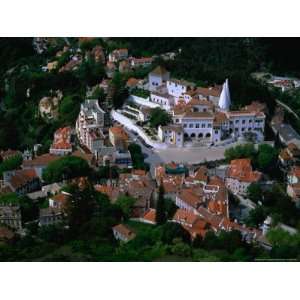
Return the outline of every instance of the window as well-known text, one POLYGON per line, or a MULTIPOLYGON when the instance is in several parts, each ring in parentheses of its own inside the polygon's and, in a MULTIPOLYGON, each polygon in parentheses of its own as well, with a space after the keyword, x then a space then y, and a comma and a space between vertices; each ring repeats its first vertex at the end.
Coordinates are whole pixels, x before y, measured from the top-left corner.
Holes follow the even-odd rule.
POLYGON ((204 136, 207 138, 211 137, 211 135, 212 134, 208 133, 204 136))
POLYGON ((183 127, 186 128, 187 126, 187 124, 183 124, 183 127))
POLYGON ((245 124, 246 121, 244 120, 242 120, 242 124, 245 124))
POLYGON ((203 138, 203 133, 199 133, 198 136, 198 138, 203 138))
POLYGON ((196 123, 195 128, 199 128, 199 123, 196 123))
POLYGON ((179 121, 179 119, 176 119, 175 122, 178 123, 179 121))
POLYGON ((242 131, 245 131, 245 128, 243 126, 242 131))
POLYGON ((250 127, 249 126, 248 131, 251 131, 253 129, 250 127))
POLYGON ((235 123, 238 124, 239 122, 239 120, 235 120, 235 123))
POLYGON ((210 122, 207 127, 210 128, 212 127, 212 124, 210 122))
POLYGON ((191 136, 191 138, 195 138, 195 133, 192 133, 191 136))
POLYGON ((193 124, 191 122, 189 125, 189 128, 193 128, 193 124))
POLYGON ((204 122, 203 124, 202 122, 201 127, 204 128, 206 127, 204 122))
POLYGON ((215 130, 215 134, 218 134, 218 130, 215 130))
POLYGON ((252 119, 249 119, 249 123, 252 123, 252 119))

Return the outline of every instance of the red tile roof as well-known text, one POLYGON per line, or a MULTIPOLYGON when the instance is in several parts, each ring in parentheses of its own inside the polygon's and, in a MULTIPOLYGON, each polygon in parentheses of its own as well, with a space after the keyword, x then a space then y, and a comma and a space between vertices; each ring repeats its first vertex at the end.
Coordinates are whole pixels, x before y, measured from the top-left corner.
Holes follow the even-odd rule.
POLYGON ((151 208, 144 214, 145 215, 141 218, 144 219, 145 221, 149 221, 148 222, 156 224, 156 210, 151 208))
POLYGON ((115 127, 110 127, 109 130, 111 134, 112 134, 116 137, 120 139, 128 140, 126 139, 128 139, 128 135, 124 129, 122 127, 118 126, 113 126, 115 127))
POLYGON ((33 169, 26 169, 22 170, 19 170, 15 172, 15 176, 14 174, 10 179, 10 182, 11 186, 15 189, 17 189, 31 182, 36 179, 38 179, 38 177, 35 170, 33 169))
POLYGON ((245 182, 255 182, 260 180, 262 176, 262 173, 255 171, 252 170, 251 161, 250 159, 236 159, 231 161, 228 171, 228 176, 237 180, 245 182))
POLYGON ((196 193, 196 189, 192 189, 190 188, 188 189, 182 189, 179 194, 179 198, 194 208, 198 208, 201 203, 203 203, 202 195, 198 193, 196 193))
POLYGON ((51 146, 52 149, 57 149, 72 150, 71 139, 71 128, 69 127, 65 127, 57 129, 54 135, 54 140, 52 145, 51 146))
POLYGON ((113 230, 114 230, 118 232, 122 235, 127 239, 130 240, 128 239, 133 239, 136 235, 129 227, 123 224, 119 224, 115 226, 114 225, 113 230))
POLYGON ((56 155, 48 154, 44 154, 42 155, 37 157, 31 160, 27 160, 23 161, 23 166, 26 167, 44 166, 46 166, 51 162, 60 159, 61 157, 56 155))

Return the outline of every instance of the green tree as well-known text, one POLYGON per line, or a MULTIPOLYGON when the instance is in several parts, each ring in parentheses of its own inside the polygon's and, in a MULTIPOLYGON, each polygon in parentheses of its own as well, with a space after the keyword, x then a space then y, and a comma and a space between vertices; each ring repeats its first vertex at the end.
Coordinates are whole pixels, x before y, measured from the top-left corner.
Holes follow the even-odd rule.
POLYGON ((78 232, 81 227, 89 221, 90 221, 93 216, 97 214, 97 194, 94 190, 89 184, 83 187, 84 188, 79 188, 78 185, 73 184, 73 185, 68 186, 68 192, 72 195, 68 199, 65 207, 65 211, 67 216, 67 220, 70 227, 74 232, 78 232))
POLYGON ((182 240, 185 243, 190 243, 190 236, 189 232, 184 229, 180 224, 173 222, 168 222, 161 226, 161 238, 163 243, 168 244, 173 244, 174 240, 174 239, 178 238, 182 240))
POLYGON ((94 59, 89 57, 88 59, 83 61, 80 65, 80 66, 76 72, 75 72, 80 81, 85 85, 92 86, 96 84, 104 78, 105 74, 104 68, 101 62, 97 63, 94 59))
POLYGON ((126 87, 125 88, 126 82, 126 80, 122 77, 120 73, 117 72, 114 76, 111 83, 112 97, 112 103, 114 108, 116 109, 120 108, 128 97, 128 91, 126 87))
POLYGON ((87 162, 83 159, 78 157, 71 156, 67 156, 59 159, 50 163, 47 167, 43 172, 42 176, 45 181, 49 183, 58 182, 67 179, 83 176, 88 176, 90 173, 90 168, 87 162))
POLYGON ((260 146, 259 144, 258 150, 257 163, 260 170, 266 171, 271 167, 276 167, 276 164, 278 155, 278 151, 273 147, 267 144, 261 144, 260 146))
POLYGON ((164 197, 166 198, 164 198, 165 200, 165 208, 167 215, 167 219, 172 219, 178 208, 172 199, 164 197))
POLYGON ((182 242, 182 240, 177 238, 178 239, 174 239, 174 244, 171 248, 171 252, 175 255, 177 255, 183 257, 190 258, 192 253, 192 249, 191 249, 190 245, 187 244, 182 242))
POLYGON ((255 209, 252 209, 249 213, 248 217, 246 219, 246 224, 251 227, 256 227, 262 224, 265 219, 266 219, 267 215, 266 209, 262 206, 258 205, 255 209))
POLYGON ((262 200, 263 194, 261 186, 259 183, 255 183, 255 182, 249 185, 247 189, 247 196, 248 198, 256 203, 257 203, 262 200))
POLYGON ((164 189, 162 185, 162 183, 159 187, 158 200, 157 198, 156 209, 156 221, 157 225, 161 225, 167 222, 167 214, 165 201, 164 194, 164 189))
POLYGON ((80 110, 80 104, 81 100, 79 96, 73 95, 68 95, 62 99, 59 105, 59 118, 60 122, 64 125, 73 125, 75 122, 80 110))
POLYGON ((229 162, 234 159, 245 158, 250 158, 251 160, 254 159, 257 153, 255 149, 253 144, 247 144, 243 145, 240 145, 226 149, 224 153, 225 159, 229 162))
POLYGON ((23 161, 22 155, 18 154, 5 160, 0 163, 0 176, 2 176, 3 172, 17 169, 19 168, 23 161))
POLYGON ((137 200, 134 198, 129 196, 123 195, 125 196, 121 195, 123 196, 119 196, 116 202, 116 205, 122 210, 124 218, 127 219, 129 219, 131 215, 135 204, 137 200))
POLYGON ((131 143, 128 147, 128 149, 131 155, 133 166, 134 170, 135 169, 149 170, 149 166, 144 162, 144 156, 141 149, 140 145, 133 143, 131 143))
POLYGON ((152 109, 150 113, 150 117, 149 122, 150 122, 150 126, 154 128, 158 128, 159 125, 163 126, 169 124, 171 121, 171 116, 164 110, 159 107, 155 107, 157 108, 152 109))

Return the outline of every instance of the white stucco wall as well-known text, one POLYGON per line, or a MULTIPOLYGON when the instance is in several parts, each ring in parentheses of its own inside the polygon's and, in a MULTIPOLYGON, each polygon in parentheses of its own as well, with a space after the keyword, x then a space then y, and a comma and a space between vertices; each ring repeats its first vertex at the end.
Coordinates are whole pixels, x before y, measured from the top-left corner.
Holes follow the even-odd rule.
POLYGON ((148 144, 155 148, 160 149, 166 149, 167 147, 167 145, 151 140, 146 133, 131 120, 120 113, 114 110, 112 110, 111 113, 111 117, 115 120, 122 124, 125 127, 130 130, 132 130, 138 133, 139 136, 148 144))

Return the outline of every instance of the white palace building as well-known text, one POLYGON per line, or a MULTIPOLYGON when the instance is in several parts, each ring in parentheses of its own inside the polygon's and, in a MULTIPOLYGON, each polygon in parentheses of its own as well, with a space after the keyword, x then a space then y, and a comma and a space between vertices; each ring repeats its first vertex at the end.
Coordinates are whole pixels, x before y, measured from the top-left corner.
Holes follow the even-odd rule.
POLYGON ((229 138, 235 139, 249 135, 256 140, 260 141, 264 139, 265 115, 263 111, 253 105, 238 111, 231 111, 230 108, 231 103, 228 80, 221 86, 217 86, 205 88, 198 88, 192 83, 183 80, 173 79, 170 78, 170 73, 161 67, 158 67, 148 74, 150 96, 149 101, 158 104, 172 115, 173 124, 166 126, 160 126, 158 130, 158 137, 160 141, 168 144, 181 147, 185 141, 195 141, 207 143, 216 143, 229 138))

